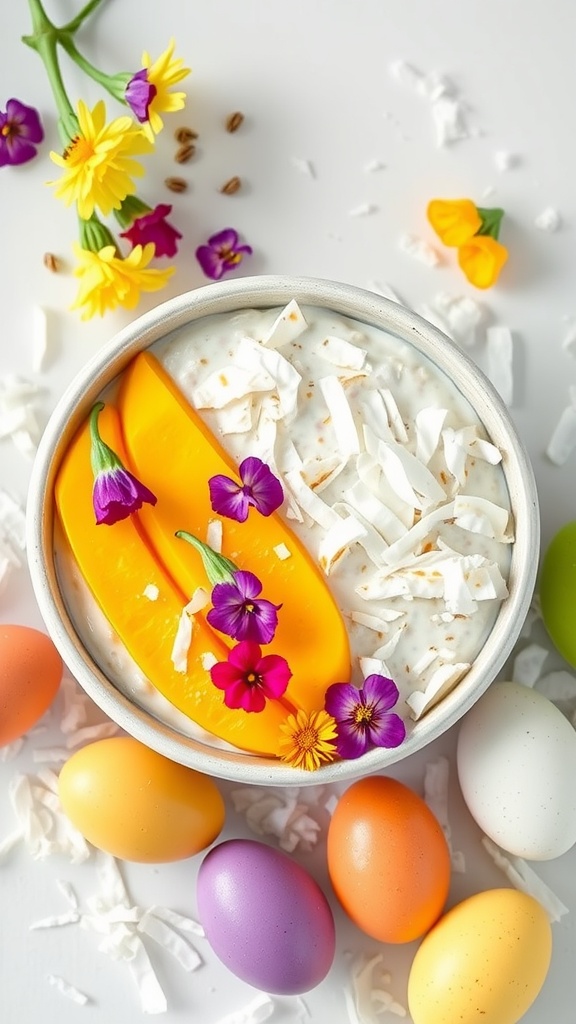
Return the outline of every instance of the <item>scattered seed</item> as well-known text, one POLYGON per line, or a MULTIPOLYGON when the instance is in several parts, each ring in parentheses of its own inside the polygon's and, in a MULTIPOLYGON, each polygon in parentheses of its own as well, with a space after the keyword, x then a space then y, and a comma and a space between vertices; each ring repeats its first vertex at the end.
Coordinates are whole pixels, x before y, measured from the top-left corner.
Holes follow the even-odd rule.
POLYGON ((199 134, 194 130, 185 126, 183 126, 175 130, 175 138, 180 144, 189 143, 197 139, 199 134))
POLYGON ((187 190, 188 185, 185 179, 178 177, 167 177, 164 183, 169 190, 176 193, 181 193, 187 190))
POLYGON ((50 252, 46 252, 43 257, 43 262, 46 268, 53 272, 58 272, 60 268, 60 261, 54 254, 50 252))
POLYGON ((226 131, 230 133, 234 133, 239 129, 242 124, 244 120, 244 116, 241 112, 237 111, 230 114, 227 118, 225 123, 226 131))
POLYGON ((180 164, 188 162, 195 154, 196 148, 193 143, 185 143, 179 147, 175 155, 175 161, 180 164))
POLYGON ((234 176, 227 181, 220 187, 220 192, 227 195, 231 195, 237 193, 241 186, 241 180, 239 176, 234 176))

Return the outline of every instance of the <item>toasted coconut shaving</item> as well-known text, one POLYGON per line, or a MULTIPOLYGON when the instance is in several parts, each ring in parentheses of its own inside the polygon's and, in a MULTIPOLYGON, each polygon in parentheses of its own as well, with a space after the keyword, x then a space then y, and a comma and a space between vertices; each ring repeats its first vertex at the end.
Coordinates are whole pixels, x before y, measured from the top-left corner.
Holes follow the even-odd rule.
POLYGON ((536 899, 544 908, 548 915, 551 922, 558 922, 569 910, 528 864, 521 858, 504 852, 488 836, 483 836, 481 842, 495 863, 504 873, 513 886, 536 899))
POLYGON ((367 354, 366 350, 346 340, 329 334, 320 346, 317 353, 324 359, 336 366, 352 370, 359 370, 363 368, 365 364, 367 354))
POLYGON ((262 343, 271 349, 276 349, 294 340, 301 335, 308 325, 306 320, 296 300, 291 300, 277 317, 269 330, 262 339, 262 343))
POLYGON ((351 456, 360 452, 360 443, 354 419, 343 386, 336 376, 322 377, 318 382, 331 418, 331 426, 334 431, 339 452, 341 459, 345 461, 351 456))
POLYGON ((342 558, 349 550, 350 546, 357 541, 366 536, 366 531, 363 525, 354 516, 350 515, 345 518, 338 516, 338 520, 326 532, 320 543, 318 551, 318 561, 325 574, 329 575, 342 558))
POLYGON ((446 757, 440 756, 435 761, 427 763, 425 767, 424 784, 424 800, 440 824, 443 831, 450 851, 451 863, 454 871, 460 873, 465 872, 465 863, 464 854, 460 851, 454 851, 452 841, 452 831, 449 819, 448 806, 449 761, 446 757))
POLYGON ((415 690, 405 699, 414 719, 419 719, 426 711, 449 693, 471 666, 467 663, 457 663, 453 664, 445 664, 438 667, 432 675, 424 691, 415 690))

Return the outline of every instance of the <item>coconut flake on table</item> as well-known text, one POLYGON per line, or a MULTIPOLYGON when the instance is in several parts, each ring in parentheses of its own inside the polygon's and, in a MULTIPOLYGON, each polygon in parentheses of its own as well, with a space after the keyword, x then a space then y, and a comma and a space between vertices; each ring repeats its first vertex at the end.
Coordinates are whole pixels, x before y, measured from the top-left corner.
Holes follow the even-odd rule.
POLYGON ((90 1001, 88 996, 73 985, 66 981, 63 977, 49 973, 46 977, 47 982, 53 987, 62 995, 78 1005, 86 1005, 90 1001))
POLYGON ((470 347, 476 342, 476 330, 484 318, 484 310, 481 305, 469 296, 454 296, 444 292, 438 292, 434 298, 433 307, 447 323, 446 334, 465 347, 470 347))
MULTIPOLYGON (((58 776, 50 769, 41 769, 37 775, 17 774, 9 785, 9 798, 18 822, 18 838, 22 840, 34 859, 43 859, 55 853, 65 853, 73 863, 80 863, 90 857, 90 850, 84 838, 74 827, 62 810, 58 794, 58 776)), ((8 848, 14 845, 13 841, 17 834, 15 830, 8 838, 8 848)), ((4 852, 8 852, 4 843, 4 852)))
POLYGON ((368 202, 359 204, 348 211, 348 216, 352 218, 367 216, 377 212, 378 210, 378 206, 372 203, 366 203, 368 202))
POLYGON ((448 804, 449 762, 445 756, 440 756, 434 761, 426 763, 424 779, 424 800, 438 821, 445 836, 449 848, 452 868, 456 873, 464 873, 466 869, 463 851, 454 851, 452 841, 452 832, 449 819, 448 804))
POLYGON ((276 1003, 272 997, 264 993, 259 993, 247 1004, 241 1008, 218 1019, 215 1024, 262 1024, 270 1018, 274 1013, 276 1009, 276 1003))
POLYGON ((195 971, 203 962, 195 949, 179 932, 203 934, 201 926, 191 919, 165 908, 154 906, 147 908, 132 906, 117 863, 112 856, 96 850, 96 868, 100 886, 99 892, 86 900, 88 911, 81 914, 80 925, 87 930, 92 930, 102 937, 97 948, 115 960, 125 960, 139 991, 142 1011, 149 1014, 164 1013, 167 1009, 167 1001, 154 970, 143 940, 144 935, 151 937, 176 959, 187 972, 195 971))
POLYGON ((511 406, 513 398, 513 337, 509 328, 502 325, 488 326, 486 333, 487 349, 487 374, 506 405, 511 406))
POLYGON ((558 669, 540 677, 536 680, 535 687, 537 690, 553 702, 558 702, 573 701, 576 697, 576 675, 564 669, 558 669))
POLYGON ((561 216, 558 210, 551 206, 546 206, 535 219, 534 223, 537 228, 545 232, 552 233, 558 230, 561 226, 562 221, 561 216))
POLYGON ((5 744, 0 747, 0 762, 8 762, 16 758, 22 749, 25 743, 24 737, 20 737, 6 744, 5 744))
POLYGON ((248 826, 256 834, 262 836, 274 836, 278 841, 279 847, 290 854, 298 849, 309 853, 316 844, 322 828, 315 815, 313 804, 317 804, 324 791, 322 786, 313 787, 305 792, 295 787, 289 787, 280 789, 246 786, 241 789, 231 791, 230 796, 235 811, 244 815, 248 826))
POLYGON ((44 369, 47 356, 49 351, 48 330, 48 317, 46 309, 38 305, 34 305, 32 312, 33 323, 32 326, 32 368, 35 373, 39 373, 44 369))
POLYGON ((516 168, 520 164, 520 159, 518 155, 505 150, 499 150, 494 153, 494 164, 498 171, 503 172, 516 168))
POLYGON ((500 849, 488 836, 484 835, 481 840, 482 844, 489 854, 494 862, 504 873, 513 886, 523 892, 537 900, 546 911, 551 922, 558 922, 569 910, 556 895, 526 862, 521 858, 510 854, 500 849))
POLYGON ((576 318, 570 317, 566 317, 567 324, 565 328, 564 335, 561 342, 563 350, 576 357, 576 318))
POLYGON ((398 246, 401 252, 405 253, 415 260, 429 267, 436 267, 440 262, 440 257, 436 249, 425 240, 412 234, 407 233, 403 233, 398 240, 398 246))
POLYGON ((311 178, 315 178, 316 177, 314 165, 310 159, 293 156, 291 162, 295 169, 301 173, 311 178))
POLYGON ((536 643, 530 643, 519 652, 514 658, 511 677, 512 681, 527 687, 533 687, 542 674, 542 668, 550 653, 548 649, 536 643))
POLYGON ((569 458, 576 447, 576 389, 570 389, 570 404, 564 408, 554 429, 546 450, 546 454, 550 461, 557 465, 563 465, 569 458))
POLYGON ((41 393, 42 389, 32 382, 14 374, 7 374, 0 377, 0 439, 10 437, 18 450, 30 460, 34 457, 41 432, 35 410, 35 403, 41 393))
POLYGON ((372 158, 366 162, 363 168, 366 173, 373 173, 382 170, 386 168, 385 162, 378 158, 372 158))
POLYGON ((393 1014, 401 1018, 407 1017, 407 1009, 395 1000, 388 987, 392 980, 391 974, 384 966, 383 954, 379 953, 369 957, 365 955, 354 960, 350 967, 351 988, 345 987, 344 992, 349 1017, 351 1024, 379 1024, 384 1013, 393 1014))

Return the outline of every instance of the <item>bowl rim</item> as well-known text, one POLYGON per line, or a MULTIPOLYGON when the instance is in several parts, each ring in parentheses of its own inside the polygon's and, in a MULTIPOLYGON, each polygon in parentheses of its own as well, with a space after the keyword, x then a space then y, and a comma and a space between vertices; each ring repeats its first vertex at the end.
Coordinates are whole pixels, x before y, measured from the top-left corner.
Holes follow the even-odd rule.
POLYGON ((27 552, 32 585, 45 626, 72 675, 100 708, 127 733, 167 757, 209 775, 238 782, 278 786, 323 784, 353 779, 388 768, 426 746, 453 726, 488 688, 511 653, 529 608, 537 575, 540 529, 537 488, 529 457, 506 406, 487 377, 471 358, 435 326, 396 302, 356 286, 320 278, 279 275, 264 275, 213 283, 179 295, 153 308, 116 333, 73 379, 60 398, 43 433, 32 468, 27 505, 27 552), (301 305, 319 306, 355 320, 391 332, 414 347, 444 371, 476 411, 493 443, 503 450, 502 464, 514 513, 516 533, 508 580, 509 596, 503 603, 480 656, 453 690, 419 720, 401 746, 393 749, 375 748, 356 760, 334 761, 311 773, 270 759, 209 746, 165 724, 122 694, 82 647, 58 584, 53 548, 54 504, 52 499, 55 476, 63 453, 100 392, 119 375, 135 355, 175 330, 204 317, 249 308, 283 307, 292 297, 301 305))

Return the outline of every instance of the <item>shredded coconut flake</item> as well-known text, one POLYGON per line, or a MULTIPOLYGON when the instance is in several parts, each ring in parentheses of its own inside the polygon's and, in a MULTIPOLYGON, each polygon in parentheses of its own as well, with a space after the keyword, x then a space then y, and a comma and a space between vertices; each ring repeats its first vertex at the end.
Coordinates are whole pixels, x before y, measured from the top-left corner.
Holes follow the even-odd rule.
POLYGON ((433 302, 434 308, 446 322, 446 333, 464 347, 470 347, 476 342, 476 330, 484 318, 484 311, 481 305, 469 296, 454 296, 444 292, 439 292, 435 297, 433 302))
POLYGON ((292 554, 288 547, 283 542, 273 547, 273 550, 276 556, 279 560, 284 561, 291 557, 292 554))
POLYGON ((488 326, 486 334, 487 344, 488 375, 502 399, 508 406, 512 404, 513 396, 513 340, 511 331, 507 327, 499 325, 488 326))
POLYGON ((223 528, 222 520, 218 519, 211 519, 208 523, 206 537, 206 544, 219 554, 222 550, 223 528))
POLYGON ((322 377, 318 382, 329 412, 331 420, 331 426, 334 431, 340 456, 344 460, 360 452, 360 443, 354 419, 343 386, 336 376, 322 377))
POLYGON ((143 595, 149 600, 153 602, 157 601, 160 592, 158 587, 154 584, 147 584, 143 591, 143 595))
POLYGON ((218 1020, 215 1024, 262 1024, 272 1016, 276 1008, 276 1004, 272 997, 264 993, 260 993, 253 998, 250 1002, 243 1007, 228 1014, 218 1020))
POLYGON ((296 300, 291 300, 277 317, 269 330, 262 339, 262 343, 269 348, 278 348, 296 339, 308 326, 307 322, 296 300))
POLYGON ((514 659, 512 673, 512 681, 527 687, 533 687, 541 675, 543 666, 549 654, 549 650, 536 643, 531 643, 516 655, 514 659))
POLYGON ((410 709, 414 718, 418 719, 434 704, 449 693, 471 666, 467 663, 443 664, 437 668, 431 677, 424 691, 415 690, 406 698, 406 702, 410 709))
POLYGON ((393 1014, 401 1018, 407 1017, 407 1010, 395 1000, 389 989, 392 980, 389 971, 384 968, 382 953, 369 957, 363 956, 352 962, 351 971, 352 994, 345 988, 346 999, 352 1024, 378 1024, 383 1013, 393 1014))
POLYGON ((535 683, 536 689, 553 702, 573 701, 576 697, 576 675, 563 669, 559 669, 538 678, 535 683))
POLYGON ((348 216, 353 218, 367 216, 372 214, 378 211, 378 207, 374 204, 368 203, 362 203, 348 210, 348 216))
POLYGON ((33 307, 32 353, 32 368, 34 372, 39 373, 44 369, 45 362, 48 351, 48 326, 47 311, 42 307, 37 305, 33 307))
POLYGON ((53 974, 48 974, 46 977, 47 982, 53 987, 62 995, 78 1005, 86 1005, 89 1001, 89 997, 84 993, 61 977, 53 974))
POLYGON ((460 851, 454 851, 452 843, 452 832, 449 819, 448 806, 449 763, 446 757, 440 756, 435 761, 427 763, 425 767, 424 786, 424 800, 441 825, 449 848, 453 870, 459 873, 465 872, 465 865, 464 854, 460 851))
POLYGON ((535 872, 523 859, 504 852, 488 836, 482 836, 482 844, 498 867, 502 870, 511 883, 519 890, 535 898, 544 908, 552 922, 558 922, 569 910, 535 872))
POLYGON ((193 625, 192 618, 184 607, 181 613, 171 654, 171 658, 175 671, 181 673, 186 673, 188 660, 188 655, 192 639, 193 625))
POLYGON ((550 439, 546 450, 546 454, 550 461, 559 466, 565 464, 576 447, 576 409, 573 404, 569 404, 562 412, 550 439))
POLYGON ((400 236, 398 243, 400 250, 415 260, 429 267, 436 267, 440 262, 440 258, 438 252, 425 240, 414 235, 405 233, 400 236))
POLYGON ((314 815, 315 811, 311 804, 318 801, 324 792, 324 787, 312 787, 310 791, 303 791, 295 787, 289 787, 281 789, 245 786, 241 789, 231 791, 230 795, 235 811, 244 814, 248 825, 252 831, 261 836, 267 835, 277 837, 280 848, 291 854, 296 848, 308 853, 316 844, 322 827, 314 815))
POLYGON ((378 158, 373 158, 366 162, 364 166, 364 171, 367 173, 373 173, 382 170, 386 168, 386 164, 382 160, 378 158))
POLYGON ((319 348, 318 353, 320 356, 338 367, 354 370, 359 370, 363 368, 365 364, 367 352, 363 349, 349 341, 336 336, 328 335, 319 348))
POLYGON ((558 210, 551 206, 546 206, 535 219, 534 223, 537 228, 545 232, 552 233, 558 230, 561 226, 562 221, 561 216, 558 210))
POLYGON ((520 162, 518 155, 505 150, 499 150, 494 153, 494 163, 498 171, 505 172, 518 166, 520 162))
POLYGON ((292 165, 301 173, 311 178, 315 178, 316 177, 313 163, 309 159, 297 157, 292 157, 291 160, 292 165))

